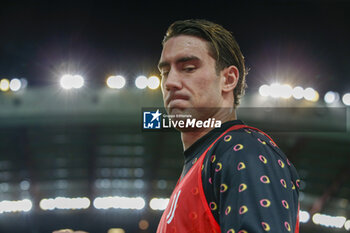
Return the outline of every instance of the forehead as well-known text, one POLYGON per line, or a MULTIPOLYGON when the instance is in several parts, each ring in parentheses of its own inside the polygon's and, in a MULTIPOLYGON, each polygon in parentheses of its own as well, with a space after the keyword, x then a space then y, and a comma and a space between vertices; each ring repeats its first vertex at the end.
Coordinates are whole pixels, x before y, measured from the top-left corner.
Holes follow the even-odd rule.
POLYGON ((208 43, 207 41, 201 38, 193 36, 187 35, 181 35, 170 38, 169 40, 164 43, 160 61, 170 61, 179 57, 184 56, 196 56, 202 59, 206 59, 204 58, 211 55, 209 55, 208 43))

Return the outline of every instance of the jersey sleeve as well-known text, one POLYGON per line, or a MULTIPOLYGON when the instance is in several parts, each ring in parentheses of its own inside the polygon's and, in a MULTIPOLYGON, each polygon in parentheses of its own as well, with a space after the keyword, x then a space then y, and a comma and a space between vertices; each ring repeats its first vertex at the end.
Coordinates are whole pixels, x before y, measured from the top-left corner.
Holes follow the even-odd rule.
POLYGON ((237 137, 236 133, 232 133, 225 137, 215 151, 210 161, 212 165, 211 176, 210 181, 212 189, 208 195, 208 203, 221 228, 221 232, 228 233, 241 233, 280 232, 294 232, 297 219, 298 205, 298 185, 296 178, 295 169, 286 157, 272 147, 278 147, 266 137, 258 134, 252 135, 243 135, 243 137, 237 137))

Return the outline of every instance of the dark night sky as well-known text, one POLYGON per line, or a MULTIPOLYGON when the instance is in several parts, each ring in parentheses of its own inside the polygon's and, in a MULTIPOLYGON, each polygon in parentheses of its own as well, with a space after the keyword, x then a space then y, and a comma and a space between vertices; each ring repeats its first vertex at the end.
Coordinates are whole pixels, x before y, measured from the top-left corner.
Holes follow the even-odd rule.
POLYGON ((122 3, 88 0, 84 1, 9 1, 0 5, 0 78, 24 77, 28 79, 30 85, 50 85, 56 82, 62 73, 69 70, 81 73, 91 85, 101 85, 107 76, 113 74, 123 74, 131 83, 138 74, 150 74, 155 72, 161 49, 161 41, 168 25, 177 19, 204 18, 221 24, 232 32, 239 43, 246 58, 246 63, 250 70, 247 80, 250 90, 255 90, 259 85, 274 81, 287 82, 293 85, 310 86, 322 93, 331 89, 341 93, 350 92, 350 72, 348 68, 350 64, 350 4, 343 1, 247 1, 241 3, 230 1, 205 1, 194 3, 187 1, 174 1, 152 4, 146 1, 141 2, 129 1, 122 3))

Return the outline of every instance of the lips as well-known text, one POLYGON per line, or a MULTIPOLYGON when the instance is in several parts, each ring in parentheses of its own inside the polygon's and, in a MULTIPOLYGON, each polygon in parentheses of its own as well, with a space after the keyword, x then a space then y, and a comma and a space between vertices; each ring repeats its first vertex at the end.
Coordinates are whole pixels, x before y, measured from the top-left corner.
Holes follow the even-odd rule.
POLYGON ((175 94, 170 94, 166 100, 166 105, 168 106, 171 101, 178 100, 189 100, 189 97, 186 95, 178 93, 173 93, 175 94))

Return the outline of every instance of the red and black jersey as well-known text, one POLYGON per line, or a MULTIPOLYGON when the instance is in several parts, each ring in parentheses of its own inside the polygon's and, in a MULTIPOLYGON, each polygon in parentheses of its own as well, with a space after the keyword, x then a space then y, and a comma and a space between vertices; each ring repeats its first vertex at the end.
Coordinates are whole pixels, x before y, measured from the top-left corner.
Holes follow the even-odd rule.
POLYGON ((213 130, 201 138, 185 151, 185 163, 183 172, 167 208, 164 213, 158 229, 159 233, 176 232, 186 233, 193 232, 223 232, 232 233, 237 232, 241 233, 274 232, 298 232, 298 196, 299 178, 295 168, 269 136, 256 129, 244 126, 243 122, 237 120, 224 123, 220 130, 213 130), (227 130, 233 126, 234 130, 227 130), (192 193, 197 193, 197 197, 192 193))

